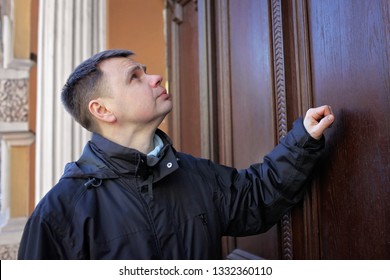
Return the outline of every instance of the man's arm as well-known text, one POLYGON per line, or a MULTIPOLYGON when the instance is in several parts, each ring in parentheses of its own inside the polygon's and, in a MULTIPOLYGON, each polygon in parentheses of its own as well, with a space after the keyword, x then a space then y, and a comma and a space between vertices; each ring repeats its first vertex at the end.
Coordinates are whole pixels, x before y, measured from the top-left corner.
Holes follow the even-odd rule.
POLYGON ((38 215, 33 215, 35 216, 30 217, 25 227, 22 237, 18 253, 18 260, 38 260, 53 259, 55 260, 62 259, 58 253, 56 242, 52 230, 48 224, 38 215))
POLYGON ((269 154, 265 155, 263 163, 253 164, 248 168, 240 171, 228 170, 215 170, 219 175, 219 188, 222 199, 218 199, 222 204, 218 203, 221 215, 227 219, 228 223, 223 226, 224 234, 237 236, 260 233, 267 230, 280 220, 283 214, 303 198, 305 189, 313 174, 314 168, 324 150, 324 143, 323 132, 335 120, 328 105, 308 110, 304 119, 301 118, 294 122, 294 127, 269 154))

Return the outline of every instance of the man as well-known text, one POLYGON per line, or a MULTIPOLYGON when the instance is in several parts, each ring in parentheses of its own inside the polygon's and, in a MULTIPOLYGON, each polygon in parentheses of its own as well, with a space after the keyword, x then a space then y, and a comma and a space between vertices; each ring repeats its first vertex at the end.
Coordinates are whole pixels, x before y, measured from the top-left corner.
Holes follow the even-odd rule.
POLYGON ((304 119, 296 120, 294 127, 276 148, 265 157, 263 164, 255 164, 244 170, 238 170, 175 151, 168 137, 156 128, 172 108, 171 97, 161 85, 162 76, 147 74, 144 66, 132 59, 132 52, 124 50, 108 50, 95 55, 78 66, 69 78, 62 92, 62 98, 65 108, 80 124, 94 133, 79 160, 68 164, 61 179, 40 202, 29 219, 21 241, 18 258, 23 259, 220 259, 220 239, 222 235, 243 236, 264 232, 278 222, 282 215, 302 198, 304 189, 324 146, 323 132, 334 120, 330 107, 324 106, 309 110, 304 119))

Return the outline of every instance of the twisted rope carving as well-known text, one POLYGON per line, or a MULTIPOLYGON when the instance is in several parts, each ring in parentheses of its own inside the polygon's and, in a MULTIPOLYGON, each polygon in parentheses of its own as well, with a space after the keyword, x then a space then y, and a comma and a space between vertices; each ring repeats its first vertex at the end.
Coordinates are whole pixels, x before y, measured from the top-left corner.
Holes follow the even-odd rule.
MULTIPOLYGON (((281 0, 272 0, 271 12, 272 16, 273 47, 274 53, 274 70, 275 80, 276 102, 277 126, 279 139, 282 139, 287 133, 287 108, 286 103, 285 80, 284 55, 282 21, 281 0)), ((290 211, 283 216, 281 221, 282 241, 282 259, 292 259, 293 255, 292 232, 290 211)))

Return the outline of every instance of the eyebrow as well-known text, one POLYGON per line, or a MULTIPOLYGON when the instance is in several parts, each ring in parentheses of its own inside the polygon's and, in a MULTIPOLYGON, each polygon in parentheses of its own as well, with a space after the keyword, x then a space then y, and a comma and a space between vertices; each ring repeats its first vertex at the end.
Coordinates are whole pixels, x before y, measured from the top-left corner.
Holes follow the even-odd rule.
POLYGON ((146 65, 140 64, 136 64, 132 66, 127 69, 125 73, 126 80, 128 80, 135 71, 140 70, 141 70, 146 73, 146 69, 147 69, 146 65))

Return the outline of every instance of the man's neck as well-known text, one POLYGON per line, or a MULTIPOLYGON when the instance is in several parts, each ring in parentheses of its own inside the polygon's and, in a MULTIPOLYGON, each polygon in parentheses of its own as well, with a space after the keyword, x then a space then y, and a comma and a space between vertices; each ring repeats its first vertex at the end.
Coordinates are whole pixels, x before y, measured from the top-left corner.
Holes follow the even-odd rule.
POLYGON ((143 128, 145 129, 122 130, 118 131, 114 129, 108 130, 110 131, 105 130, 101 135, 111 141, 123 146, 130 148, 135 149, 143 153, 147 154, 154 149, 154 137, 156 129, 149 129, 143 128))

